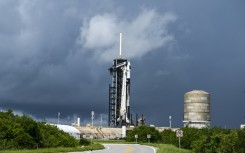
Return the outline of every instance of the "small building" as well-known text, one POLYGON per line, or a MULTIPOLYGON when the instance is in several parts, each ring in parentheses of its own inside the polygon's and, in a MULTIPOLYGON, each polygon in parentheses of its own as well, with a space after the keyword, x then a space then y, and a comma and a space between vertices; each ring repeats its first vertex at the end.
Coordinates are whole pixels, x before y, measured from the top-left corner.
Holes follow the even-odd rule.
POLYGON ((72 126, 66 125, 56 124, 52 124, 55 126, 59 129, 69 134, 75 138, 78 139, 80 139, 80 134, 81 134, 79 130, 76 128, 72 126))
POLYGON ((241 124, 240 126, 240 130, 241 129, 245 128, 245 124, 241 124))

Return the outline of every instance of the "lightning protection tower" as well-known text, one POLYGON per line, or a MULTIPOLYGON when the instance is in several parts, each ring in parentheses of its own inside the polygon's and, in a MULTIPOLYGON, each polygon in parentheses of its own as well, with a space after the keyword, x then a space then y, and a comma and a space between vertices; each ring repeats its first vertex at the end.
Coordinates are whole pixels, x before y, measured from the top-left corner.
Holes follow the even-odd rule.
POLYGON ((109 69, 110 74, 112 77, 112 82, 109 86, 109 113, 108 126, 112 127, 116 127, 127 126, 131 124, 130 113, 130 105, 129 101, 130 95, 130 74, 131 68, 130 63, 127 59, 123 59, 122 56, 122 35, 120 32, 120 57, 118 58, 113 60, 113 64, 109 69))

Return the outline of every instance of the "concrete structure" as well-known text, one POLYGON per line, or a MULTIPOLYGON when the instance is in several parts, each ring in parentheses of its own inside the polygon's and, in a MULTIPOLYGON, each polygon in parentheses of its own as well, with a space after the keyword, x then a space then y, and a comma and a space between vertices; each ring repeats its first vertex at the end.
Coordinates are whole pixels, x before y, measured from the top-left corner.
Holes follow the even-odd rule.
POLYGON ((156 127, 154 128, 160 132, 164 131, 165 130, 171 130, 175 132, 175 131, 180 129, 181 128, 176 128, 162 127, 156 127))
POLYGON ((93 136, 94 139, 110 139, 121 138, 122 136, 122 129, 120 128, 110 128, 94 127, 88 126, 84 127, 80 126, 81 127, 76 127, 74 128, 78 129, 81 134, 81 137, 88 138, 90 138, 90 136, 93 136))
POLYGON ((241 129, 245 128, 245 124, 241 124, 240 126, 240 130, 241 129))
MULTIPOLYGON (((93 139, 105 139, 103 140, 115 139, 123 137, 124 136, 122 135, 126 133, 122 133, 122 129, 121 128, 103 127, 97 127, 85 126, 81 126, 79 127, 75 126, 74 128, 78 129, 81 135, 81 137, 89 139, 92 135, 93 139)), ((171 129, 173 131, 175 131, 179 129, 179 128, 160 127, 159 127, 156 127, 154 128, 160 132, 171 129)), ((126 131, 132 130, 135 128, 133 127, 127 127, 126 131)))
POLYGON ((184 98, 184 121, 183 119, 184 126, 194 127, 197 128, 201 128, 205 127, 210 126, 210 94, 205 91, 201 90, 195 90, 185 93, 184 98))

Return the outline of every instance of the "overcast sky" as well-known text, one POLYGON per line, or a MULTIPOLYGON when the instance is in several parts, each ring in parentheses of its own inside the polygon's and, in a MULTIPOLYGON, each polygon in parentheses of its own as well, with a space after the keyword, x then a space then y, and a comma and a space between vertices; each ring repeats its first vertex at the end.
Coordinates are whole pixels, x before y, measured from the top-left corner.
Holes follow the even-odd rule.
POLYGON ((172 126, 177 127, 182 127, 184 98, 186 92, 197 89, 208 91, 211 95, 211 114, 212 126, 218 126, 234 128, 238 128, 241 123, 245 123, 245 0, 186 0, 182 1, 176 0, 128 0, 124 1, 106 0, 0 0, 0 110, 12 109, 17 113, 28 114, 37 119, 46 120, 56 122, 57 112, 61 113, 61 122, 73 121, 77 116, 81 118, 83 124, 90 123, 90 112, 94 109, 96 120, 102 113, 105 120, 108 113, 108 84, 112 81, 108 69, 112 64, 113 59, 118 58, 119 46, 119 33, 123 32, 123 57, 129 59, 132 66, 131 77, 131 107, 132 113, 144 114, 147 118, 147 124, 153 124, 157 126, 169 126, 168 116, 172 115, 172 126))

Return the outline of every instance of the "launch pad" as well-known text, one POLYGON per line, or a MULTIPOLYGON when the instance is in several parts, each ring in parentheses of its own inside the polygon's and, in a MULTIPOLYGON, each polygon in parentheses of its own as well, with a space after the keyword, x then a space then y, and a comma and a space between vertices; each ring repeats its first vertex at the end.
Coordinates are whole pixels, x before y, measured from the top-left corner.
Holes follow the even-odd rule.
POLYGON ((113 60, 113 65, 109 69, 110 74, 112 77, 112 81, 110 85, 109 83, 109 113, 108 126, 111 127, 116 127, 127 126, 131 125, 132 121, 132 118, 130 114, 130 75, 131 67, 130 62, 126 59, 122 59, 122 53, 121 49, 122 43, 122 35, 120 32, 120 58, 116 59, 113 60))

